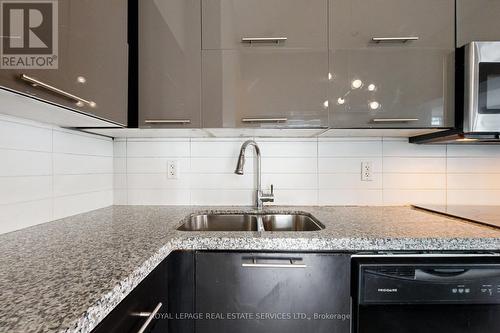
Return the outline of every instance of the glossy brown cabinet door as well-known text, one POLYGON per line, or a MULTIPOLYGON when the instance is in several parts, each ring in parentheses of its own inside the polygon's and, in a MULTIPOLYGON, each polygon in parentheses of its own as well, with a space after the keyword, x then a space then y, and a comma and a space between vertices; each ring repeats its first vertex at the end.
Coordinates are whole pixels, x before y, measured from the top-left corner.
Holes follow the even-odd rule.
POLYGON ((202 0, 202 103, 203 126, 207 128, 233 127, 320 127, 328 125, 328 84, 327 80, 328 66, 328 4, 326 0, 202 0))
MULTIPOLYGON (((37 69, 21 68, 23 69, 11 68, 7 69, 3 68, 0 69, 0 86, 4 88, 59 105, 76 108, 76 101, 50 91, 39 86, 35 86, 22 79, 22 75, 35 79, 62 90, 67 90, 68 80, 67 74, 70 64, 69 49, 70 21, 70 10, 71 6, 70 1, 62 1, 58 3, 57 17, 58 16, 57 35, 58 52, 57 50, 58 65, 56 69, 37 69)), ((71 90, 71 93, 77 93, 71 90)))
POLYGON ((330 0, 330 96, 330 125, 334 128, 415 128, 448 127, 453 125, 454 27, 455 0, 330 0))
POLYGON ((460 47, 472 41, 500 41, 500 1, 496 0, 457 0, 457 47, 460 47))
POLYGON ((139 127, 190 128, 201 127, 201 27, 200 0, 140 0, 139 5, 139 127))
POLYGON ((127 97, 128 67, 127 22, 127 0, 122 0, 71 0, 58 2, 58 69, 0 69, 0 85, 8 89, 80 112, 85 113, 123 125, 127 125, 127 97), (20 79, 23 75, 43 83, 34 85, 28 81, 20 79), (47 89, 45 85, 57 89, 58 91, 47 89))
POLYGON ((83 110, 122 125, 127 125, 128 73, 127 15, 127 0, 70 0, 70 29, 68 37, 68 44, 69 56, 68 66, 65 72, 67 79, 67 89, 96 104, 92 105, 84 104, 83 110))

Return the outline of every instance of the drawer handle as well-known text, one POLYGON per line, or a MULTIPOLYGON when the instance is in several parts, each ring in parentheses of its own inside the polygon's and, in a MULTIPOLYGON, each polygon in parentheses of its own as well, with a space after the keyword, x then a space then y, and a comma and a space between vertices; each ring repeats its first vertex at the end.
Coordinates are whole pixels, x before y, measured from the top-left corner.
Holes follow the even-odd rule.
POLYGON ((405 43, 409 41, 415 41, 419 40, 419 37, 417 36, 411 36, 409 37, 374 37, 373 36, 372 41, 376 43, 389 42, 396 42, 405 43))
POLYGON ((191 122, 191 120, 185 119, 162 119, 164 120, 158 119, 153 119, 151 120, 145 120, 144 122, 147 124, 190 124, 191 122))
POLYGON ((242 43, 251 43, 249 44, 256 43, 268 43, 272 42, 277 44, 287 41, 287 37, 243 37, 241 40, 242 43))
POLYGON ((256 258, 253 258, 251 263, 242 263, 241 267, 252 268, 307 268, 307 264, 299 264, 293 259, 289 259, 289 263, 283 264, 277 264, 261 263, 260 264, 256 258))
POLYGON ((85 104, 93 108, 97 106, 95 102, 84 99, 65 91, 43 82, 27 75, 21 74, 20 78, 24 81, 29 83, 35 87, 40 87, 55 93, 69 99, 73 100, 77 102, 77 106, 82 106, 85 104))
POLYGON ((241 121, 244 123, 273 123, 286 122, 289 120, 286 118, 243 118, 241 121))
POLYGON ((147 328, 156 315, 159 311, 162 306, 162 302, 159 302, 152 312, 144 312, 132 313, 133 316, 142 317, 147 317, 146 321, 144 323, 137 332, 138 333, 144 333, 147 328))
POLYGON ((372 120, 372 121, 376 123, 392 123, 411 122, 415 122, 420 120, 417 118, 376 118, 372 120))

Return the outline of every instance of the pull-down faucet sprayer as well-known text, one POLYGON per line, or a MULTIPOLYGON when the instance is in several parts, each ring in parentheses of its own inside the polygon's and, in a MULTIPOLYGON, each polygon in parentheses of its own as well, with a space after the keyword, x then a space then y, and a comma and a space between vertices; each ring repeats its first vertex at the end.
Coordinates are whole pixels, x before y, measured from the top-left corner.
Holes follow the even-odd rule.
POLYGON ((257 166, 256 174, 257 180, 257 187, 255 193, 255 204, 257 209, 260 210, 263 208, 263 202, 274 202, 274 194, 273 185, 271 185, 271 193, 264 193, 261 186, 261 156, 260 149, 257 143, 253 140, 249 140, 244 142, 241 148, 236 168, 235 173, 239 175, 244 175, 245 153, 247 146, 253 146, 256 152, 257 166))

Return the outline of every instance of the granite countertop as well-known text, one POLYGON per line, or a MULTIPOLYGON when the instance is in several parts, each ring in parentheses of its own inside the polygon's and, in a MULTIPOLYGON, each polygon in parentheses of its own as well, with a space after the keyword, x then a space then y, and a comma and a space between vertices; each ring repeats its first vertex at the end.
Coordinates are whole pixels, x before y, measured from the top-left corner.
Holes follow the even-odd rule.
POLYGON ((251 211, 251 208, 225 207, 135 206, 114 206, 6 234, 0 236, 0 300, 0 332, 18 333, 45 332, 89 332, 146 276, 171 252, 179 249, 262 250, 319 251, 340 250, 500 250, 500 230, 476 225, 471 223, 405 207, 273 207, 268 211, 281 212, 306 211, 316 217, 327 228, 314 232, 265 232, 261 234, 254 232, 183 232, 175 230, 191 213, 205 211, 251 211))

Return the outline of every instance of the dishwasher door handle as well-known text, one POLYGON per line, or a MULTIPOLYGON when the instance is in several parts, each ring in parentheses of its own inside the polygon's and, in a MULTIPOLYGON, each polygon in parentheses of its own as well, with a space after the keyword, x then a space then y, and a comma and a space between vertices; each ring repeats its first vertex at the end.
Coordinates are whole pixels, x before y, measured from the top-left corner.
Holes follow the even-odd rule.
POLYGON ((468 269, 456 268, 440 268, 436 269, 415 269, 415 281, 424 281, 435 282, 444 281, 467 280, 479 280, 483 279, 496 277, 500 277, 500 269, 490 268, 472 268, 468 269))

